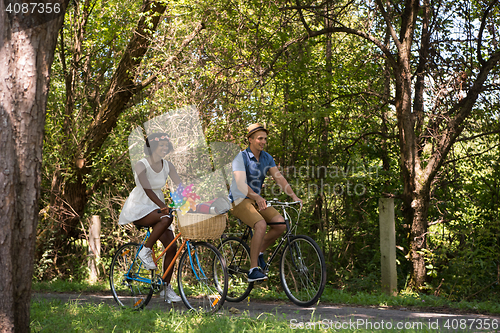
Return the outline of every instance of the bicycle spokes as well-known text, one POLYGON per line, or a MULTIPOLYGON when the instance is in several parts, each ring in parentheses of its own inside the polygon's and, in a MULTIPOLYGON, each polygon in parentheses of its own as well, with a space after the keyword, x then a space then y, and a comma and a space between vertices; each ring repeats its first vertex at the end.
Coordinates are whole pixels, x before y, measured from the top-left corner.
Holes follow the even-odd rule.
POLYGON ((179 264, 178 273, 179 290, 182 298, 186 306, 190 309, 203 312, 212 313, 216 311, 223 305, 227 290, 227 272, 221 255, 213 245, 202 242, 188 245, 187 249, 182 256, 179 264))
POLYGON ((140 245, 135 243, 128 243, 119 248, 113 258, 110 270, 110 286, 114 297, 118 304, 123 307, 128 307, 136 309, 144 307, 148 303, 152 296, 153 292, 151 285, 151 280, 154 274, 150 271, 145 269, 137 258, 137 255, 140 245))
POLYGON ((319 298, 323 291, 326 283, 326 269, 323 256, 321 251, 315 242, 308 236, 300 235, 292 238, 285 248, 281 260, 280 275, 283 287, 288 297, 295 303, 302 306, 308 306, 315 302, 319 298))
POLYGON ((243 242, 240 238, 234 237, 230 237, 222 241, 219 249, 227 263, 228 279, 228 293, 226 299, 231 302, 237 302, 241 301, 247 297, 253 287, 254 282, 248 283, 248 274, 250 267, 250 251, 247 244, 243 242))

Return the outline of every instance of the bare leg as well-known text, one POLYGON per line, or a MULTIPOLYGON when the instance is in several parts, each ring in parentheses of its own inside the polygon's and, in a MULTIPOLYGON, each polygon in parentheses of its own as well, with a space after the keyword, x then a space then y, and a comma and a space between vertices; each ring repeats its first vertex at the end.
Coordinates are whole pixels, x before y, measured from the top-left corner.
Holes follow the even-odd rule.
MULTIPOLYGON (((259 251, 259 252, 263 252, 279 238, 286 230, 286 225, 284 224, 279 224, 275 225, 270 225, 270 229, 266 234, 260 246, 259 251)), ((284 218, 280 215, 276 216, 270 221, 271 223, 284 222, 284 218)))
POLYGON ((133 223, 140 226, 148 226, 153 228, 150 236, 146 242, 145 246, 151 249, 156 242, 168 228, 172 222, 173 218, 171 217, 167 217, 167 214, 161 212, 159 213, 155 210, 149 214, 139 220, 133 223))
MULTIPOLYGON (((165 254, 163 258, 163 272, 165 272, 173 259, 174 258, 177 251, 177 245, 174 243, 165 254)), ((174 236, 173 232, 169 229, 168 229, 160 236, 160 240, 165 248, 170 244, 175 237, 174 236)), ((171 278, 173 274, 174 269, 172 267, 172 269, 166 276, 164 280, 165 283, 169 285, 171 278)))
POLYGON ((266 233, 267 225, 265 220, 259 220, 254 226, 254 234, 251 241, 250 250, 250 268, 258 267, 258 258, 261 246, 264 240, 264 237, 266 233))

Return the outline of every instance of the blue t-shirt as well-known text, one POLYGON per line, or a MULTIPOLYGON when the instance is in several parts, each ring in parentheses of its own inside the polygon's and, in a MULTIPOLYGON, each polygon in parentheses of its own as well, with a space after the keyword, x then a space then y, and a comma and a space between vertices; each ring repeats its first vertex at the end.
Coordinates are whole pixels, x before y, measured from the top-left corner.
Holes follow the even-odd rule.
MULTIPOLYGON (((232 162, 232 171, 246 171, 246 176, 245 183, 256 193, 260 195, 262 186, 269 169, 276 166, 274 159, 270 154, 262 150, 258 162, 256 158, 249 148, 245 150, 240 152, 232 162)), ((246 197, 237 187, 234 175, 234 173, 230 189, 229 198, 231 202, 237 199, 246 197)))

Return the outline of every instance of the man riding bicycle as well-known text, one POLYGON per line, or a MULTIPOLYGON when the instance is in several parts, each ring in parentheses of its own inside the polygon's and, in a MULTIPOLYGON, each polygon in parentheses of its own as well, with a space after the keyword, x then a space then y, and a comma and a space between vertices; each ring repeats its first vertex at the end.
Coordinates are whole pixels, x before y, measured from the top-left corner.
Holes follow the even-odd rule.
POLYGON ((229 198, 232 203, 232 214, 246 224, 254 229, 254 232, 250 246, 250 270, 248 274, 248 281, 253 282, 267 279, 267 275, 262 271, 266 264, 263 254, 266 249, 275 242, 286 229, 283 216, 273 207, 267 207, 266 201, 261 195, 262 186, 268 172, 281 189, 295 201, 303 202, 296 195, 287 181, 279 171, 272 156, 263 150, 267 143, 268 130, 258 122, 247 127, 248 148, 238 154, 232 163, 233 179, 230 190, 229 198), (266 232, 268 224, 270 229, 266 232))

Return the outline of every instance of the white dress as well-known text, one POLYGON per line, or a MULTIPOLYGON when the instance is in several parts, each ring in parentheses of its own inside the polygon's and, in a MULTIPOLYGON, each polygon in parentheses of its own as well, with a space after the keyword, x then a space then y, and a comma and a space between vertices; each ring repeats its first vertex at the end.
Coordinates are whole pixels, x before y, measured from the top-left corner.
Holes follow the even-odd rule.
MULTIPOLYGON (((146 194, 138 178, 138 176, 134 169, 134 178, 136 183, 136 187, 132 191, 126 201, 121 211, 119 219, 119 225, 125 225, 134 222, 144 217, 154 211, 161 208, 151 200, 146 194)), ((165 186, 169 173, 169 168, 167 160, 162 160, 163 167, 161 171, 157 173, 151 167, 147 159, 144 158, 140 160, 146 167, 146 175, 153 191, 159 199, 165 202, 164 194, 161 189, 165 186)))

